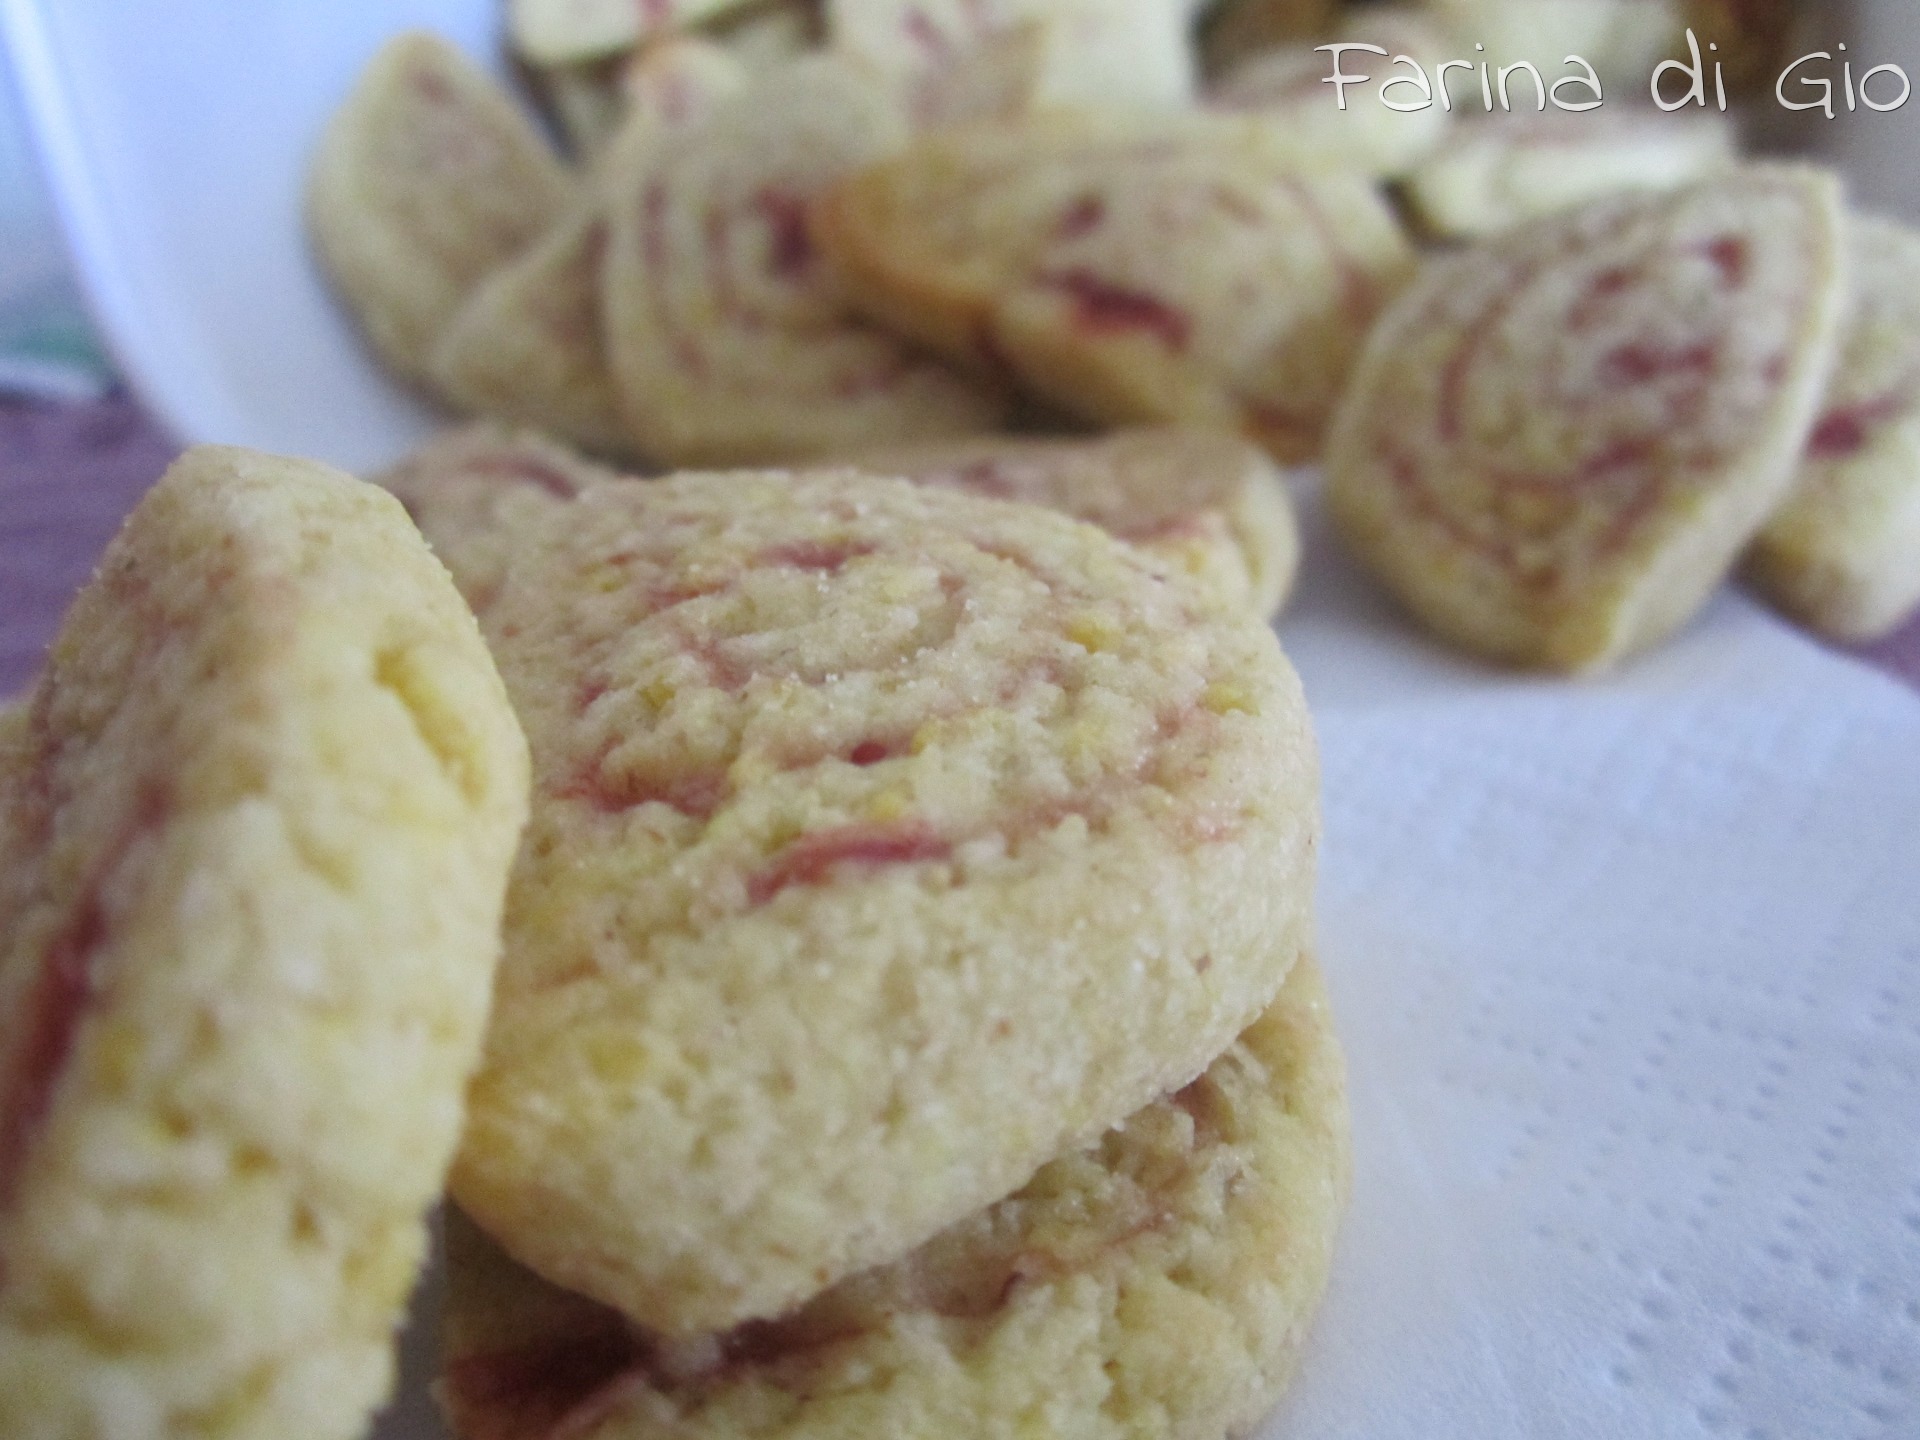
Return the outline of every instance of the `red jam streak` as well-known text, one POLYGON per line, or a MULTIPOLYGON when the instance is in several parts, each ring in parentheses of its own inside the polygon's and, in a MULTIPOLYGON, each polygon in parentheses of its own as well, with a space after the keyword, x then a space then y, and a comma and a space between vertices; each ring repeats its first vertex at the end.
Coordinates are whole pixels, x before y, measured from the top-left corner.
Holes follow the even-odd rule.
POLYGON ((774 188, 762 189, 754 198, 753 209, 768 228, 770 238, 769 267, 772 274, 782 279, 793 279, 805 274, 814 262, 815 252, 808 226, 807 206, 804 199, 774 188))
POLYGON ((102 895, 135 843, 162 823, 169 803, 164 789, 146 786, 120 832, 103 851, 67 919, 45 947, 39 970, 16 1019, 21 1039, 0 1079, 0 1210, 10 1202, 36 1133, 48 1114, 58 1082, 71 1057, 77 1035, 90 1003, 92 962, 107 940, 107 920, 102 895))
POLYGON ((1854 458, 1867 448, 1875 430, 1906 411, 1913 401, 1906 394, 1891 394, 1869 402, 1835 409, 1822 416, 1811 435, 1806 452, 1807 458, 1814 461, 1836 461, 1854 458))
POLYGON ((850 825, 804 835, 747 880, 748 900, 755 906, 764 905, 789 888, 818 887, 830 882, 838 866, 852 866, 870 870, 903 864, 950 859, 953 844, 922 821, 890 825, 850 825))
POLYGON ((1055 229, 1055 237, 1060 240, 1070 240, 1084 237, 1101 226, 1106 216, 1106 205, 1101 196, 1089 194, 1077 199, 1062 216, 1055 229))
POLYGON ((1188 314, 1151 295, 1117 285, 1085 269, 1075 268, 1064 271, 1044 273, 1037 278, 1042 285, 1064 292, 1073 302, 1075 323, 1081 330, 1100 336, 1140 332, 1149 333, 1174 352, 1185 352, 1192 340, 1192 319, 1188 314))

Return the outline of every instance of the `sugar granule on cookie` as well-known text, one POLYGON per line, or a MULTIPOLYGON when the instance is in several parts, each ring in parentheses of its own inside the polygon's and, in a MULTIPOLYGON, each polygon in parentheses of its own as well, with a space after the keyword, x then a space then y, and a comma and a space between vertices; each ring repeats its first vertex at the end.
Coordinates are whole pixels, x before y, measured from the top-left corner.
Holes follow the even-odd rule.
POLYGON ((1329 510, 1353 550, 1413 613, 1442 636, 1494 659, 1572 671, 1598 669, 1661 640, 1698 610, 1788 488, 1832 366, 1848 290, 1837 183, 1810 169, 1748 167, 1669 195, 1607 200, 1431 262, 1376 327, 1334 427, 1327 463, 1329 510))
POLYGON ((486 1017, 506 875, 526 806, 527 750, 470 612, 392 498, 323 466, 208 447, 179 460, 130 517, 65 621, 28 708, 0 721, 0 1432, 13 1440, 356 1436, 391 1382, 391 1341, 425 1247, 424 1214, 440 1192, 486 1017))
POLYGON ((510 894, 499 999, 453 1185, 460 1202, 525 1265, 671 1336, 686 1337, 781 1313, 841 1276, 896 1257, 1201 1070, 1266 1003, 1308 938, 1318 807, 1313 746, 1297 681, 1259 619, 1094 528, 1039 509, 849 472, 715 474, 591 486, 570 502, 519 507, 498 587, 475 601, 535 753, 535 808, 510 894))
POLYGON ((1275 1004, 1196 1080, 1150 1104, 1087 1148, 1052 1160, 1017 1193, 954 1225, 906 1257, 846 1281, 783 1318, 676 1346, 634 1330, 615 1313, 537 1280, 456 1216, 450 1246, 450 1287, 440 1397, 453 1431, 464 1440, 836 1440, 854 1437, 1046 1435, 1061 1440, 1189 1440, 1247 1433, 1272 1409, 1295 1368, 1327 1278, 1350 1168, 1344 1068, 1315 962, 1302 958, 1275 1004))

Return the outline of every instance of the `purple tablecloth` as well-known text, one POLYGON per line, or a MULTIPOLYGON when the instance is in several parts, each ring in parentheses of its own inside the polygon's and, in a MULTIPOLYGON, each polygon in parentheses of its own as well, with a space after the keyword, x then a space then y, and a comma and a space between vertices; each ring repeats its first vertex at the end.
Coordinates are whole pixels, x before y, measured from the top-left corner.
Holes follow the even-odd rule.
MULTIPOLYGON (((0 400, 0 698, 25 688, 70 596, 84 580, 124 513, 178 451, 179 445, 123 394, 96 403, 67 406, 0 400)), ((1856 653, 1920 688, 1920 622, 1919 618, 1890 640, 1856 653)))

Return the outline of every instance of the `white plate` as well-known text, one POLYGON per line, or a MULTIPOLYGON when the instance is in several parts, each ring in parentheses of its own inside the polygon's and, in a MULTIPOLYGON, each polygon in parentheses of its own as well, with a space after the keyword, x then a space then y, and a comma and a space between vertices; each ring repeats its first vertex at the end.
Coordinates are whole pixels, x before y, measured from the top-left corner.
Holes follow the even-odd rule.
POLYGON ((291 0, 238 4, 197 0, 0 0, 9 51, 81 281, 115 357, 141 397, 182 439, 221 441, 314 456, 354 469, 385 463, 426 430, 428 413, 380 376, 328 295, 305 244, 299 211, 304 162, 326 118, 380 42, 409 25, 436 28, 477 53, 493 53, 497 32, 494 6, 482 0, 291 0))
MULTIPOLYGON (((1505 677, 1445 657, 1409 631, 1322 540, 1285 631, 1316 708, 1329 762, 1322 949, 1354 1070, 1357 1192, 1332 1295, 1293 1402, 1269 1433, 1349 1440, 1557 1437, 1920 1435, 1920 1021, 1920 701, 1855 665, 1817 651, 1739 599, 1723 599, 1674 646, 1606 681, 1578 686, 1505 677)), ((183 437, 246 443, 364 467, 388 460, 426 427, 428 416, 381 378, 320 283, 303 242, 298 205, 304 161, 326 116, 379 42, 404 25, 433 25, 481 54, 494 42, 497 0, 0 0, 12 52, 82 279, 114 349, 143 396, 183 437)), ((404 1403, 381 1433, 416 1440, 435 1432, 424 1398, 428 1337, 416 1327, 404 1403)), ((1881 56, 1920 21, 1910 0, 1868 11, 1854 49, 1881 56)), ((1901 154, 1907 116, 1836 121, 1869 152, 1901 154)), ((1872 173, 1883 202, 1912 202, 1890 165, 1872 173)), ((0 573, 0 611, 19 602, 0 573)))

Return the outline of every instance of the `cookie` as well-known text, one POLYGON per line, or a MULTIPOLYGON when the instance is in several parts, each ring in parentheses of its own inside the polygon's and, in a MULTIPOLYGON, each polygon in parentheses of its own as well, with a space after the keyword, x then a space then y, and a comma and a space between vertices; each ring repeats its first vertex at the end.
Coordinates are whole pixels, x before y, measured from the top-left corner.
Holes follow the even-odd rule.
POLYGON ((742 8, 724 13, 706 27, 705 34, 752 74, 761 74, 801 57, 822 42, 823 18, 816 0, 759 0, 742 8))
POLYGON ((470 1439, 564 1435, 582 1440, 819 1440, 853 1436, 1086 1437, 1201 1437, 1251 1433, 1289 1380, 1326 1281, 1350 1166, 1344 1067, 1313 960, 1300 961, 1275 1004, 1195 1082, 1151 1104, 1086 1149, 1048 1163, 1021 1191, 942 1233, 909 1257, 841 1284, 786 1318, 675 1346, 633 1331, 615 1314, 543 1283, 513 1264, 468 1224, 453 1227, 441 1399, 454 1434, 470 1439))
POLYGON ((827 0, 825 11, 829 45, 917 93, 916 113, 926 124, 986 113, 976 106, 957 108, 952 95, 982 86, 979 76, 954 90, 952 73, 984 62, 1004 79, 988 88, 1010 89, 1018 76, 1019 94, 1006 113, 1059 104, 1178 107, 1191 102, 1195 88, 1184 0, 827 0))
POLYGON ((559 131, 567 153, 575 162, 588 163, 601 152, 620 126, 624 107, 621 89, 622 59, 616 58, 547 66, 527 65, 528 77, 545 112, 559 131))
POLYGON ((1296 680, 1260 621, 1093 528, 1039 509, 854 473, 732 473, 591 486, 565 507, 520 507, 503 585, 475 602, 536 755, 534 813, 509 898, 501 986, 453 1193, 522 1264, 682 1338, 781 1313, 843 1275, 895 1258, 1201 1069, 1268 1002, 1307 937, 1317 813, 1312 745, 1296 680))
POLYGON ((1175 422, 1243 431, 1285 461, 1316 455, 1325 422, 1378 309, 1412 264, 1406 240, 1378 191, 1360 174, 1300 174, 1287 144, 1266 148, 1278 129, 1235 116, 1179 115, 1127 124, 1058 112, 1019 123, 969 127, 923 138, 902 156, 871 167, 829 191, 815 215, 815 232, 857 304, 902 332, 959 360, 1002 367, 1038 396, 1095 423, 1175 422))
POLYGON ((508 20, 511 43, 520 56, 537 65, 564 65, 604 58, 629 49, 654 36, 713 20, 741 7, 742 0, 508 0, 508 20))
POLYGON ((12 1437, 356 1436, 391 1381, 390 1335, 406 1304, 461 1121, 461 1092, 480 1051, 507 871, 526 804, 527 751, 471 616, 396 504, 373 488, 309 463, 207 447, 182 458, 133 513, 68 615, 25 716, 0 725, 0 1432, 12 1437))
MULTIPOLYGON (((1412 72, 1394 58, 1405 54, 1431 71, 1443 46, 1440 34, 1417 14, 1404 14, 1390 8, 1384 12, 1365 11, 1336 37, 1343 42, 1372 44, 1390 52, 1386 57, 1348 50, 1342 57, 1342 72, 1375 82, 1348 88, 1343 109, 1327 79, 1332 72, 1331 56, 1308 43, 1259 52, 1225 70, 1207 91, 1206 103, 1215 110, 1262 117, 1268 121, 1267 148, 1289 151, 1298 169, 1350 168, 1382 179, 1403 176, 1431 152, 1450 128, 1450 112, 1437 104, 1419 110, 1398 110, 1382 101, 1383 86, 1412 72)), ((1413 97, 1400 88, 1387 97, 1403 103, 1413 97)))
POLYGON ((1443 636, 1495 659, 1566 670, 1595 670, 1658 641, 1695 613, 1787 490, 1833 361, 1847 293, 1837 184, 1818 172, 1756 166, 1665 196, 1622 197, 1527 226, 1464 253, 1432 261, 1376 328, 1336 424, 1327 462, 1329 510, 1353 549, 1417 616, 1443 636))
POLYGON ((518 107, 486 76, 442 39, 413 32, 393 40, 377 55, 325 132, 308 178, 307 217, 315 247, 337 290, 382 358, 403 378, 425 381, 434 344, 467 295, 484 276, 536 239, 568 206, 574 181, 518 107))
POLYGON ((1671 191, 1732 165, 1737 141, 1731 125, 1718 115, 1664 115, 1655 111, 1612 110, 1590 113, 1556 111, 1494 115, 1453 127, 1436 150, 1413 170, 1405 190, 1425 232, 1443 238, 1479 238, 1622 191, 1671 191))
POLYGON ((794 63, 647 150, 620 176, 604 273, 603 320, 625 420, 644 452, 665 466, 801 461, 882 443, 938 438, 994 428, 1005 403, 991 388, 964 378, 851 315, 811 237, 807 208, 820 189, 904 142, 907 121, 889 92, 847 61, 822 57, 794 63))
POLYGON ((1762 531, 1745 559, 1747 579, 1784 612, 1832 638, 1855 642, 1878 638, 1897 628, 1920 603, 1920 233, 1890 221, 1856 216, 1849 220, 1849 247, 1855 278, 1855 300, 1839 362, 1788 501, 1762 531))
MULTIPOLYGON (((1531 63, 1548 87, 1561 76, 1583 74, 1578 68, 1561 64, 1564 56, 1577 55, 1589 61, 1600 78, 1607 102, 1616 103, 1644 96, 1653 70, 1682 37, 1677 0, 1427 0, 1425 14, 1449 36, 1451 55, 1498 68, 1531 63)), ((1537 86, 1518 71, 1508 89, 1513 108, 1537 104, 1537 86)), ((1477 83, 1470 86, 1462 77, 1458 105, 1483 108, 1477 83)), ((1582 87, 1576 95, 1582 101, 1594 98, 1582 87)))
POLYGON ((599 454, 631 460, 637 449, 624 424, 602 325, 602 275, 609 230, 607 195, 617 192, 626 169, 664 129, 691 124, 746 86, 748 72, 728 52, 707 40, 675 38, 644 47, 627 71, 622 129, 603 146, 588 193, 549 232, 483 280, 451 319, 433 350, 429 374, 436 389, 461 409, 511 423, 532 426, 599 454))
POLYGON ((484 422, 443 433, 373 480, 400 500, 470 603, 484 609, 498 591, 523 520, 518 515, 569 500, 593 484, 623 478, 618 471, 594 463, 536 433, 484 422))
POLYGON ((1170 428, 1123 431, 1095 439, 1047 439, 999 436, 887 451, 857 457, 856 464, 872 472, 1055 509, 1096 525, 1167 561, 1172 568, 1219 587, 1263 616, 1273 617, 1283 605, 1298 566, 1300 540, 1292 504, 1280 474, 1259 449, 1223 433, 1170 428))

